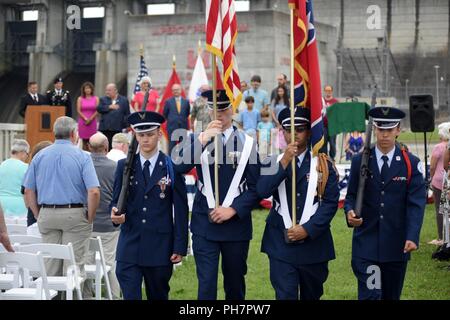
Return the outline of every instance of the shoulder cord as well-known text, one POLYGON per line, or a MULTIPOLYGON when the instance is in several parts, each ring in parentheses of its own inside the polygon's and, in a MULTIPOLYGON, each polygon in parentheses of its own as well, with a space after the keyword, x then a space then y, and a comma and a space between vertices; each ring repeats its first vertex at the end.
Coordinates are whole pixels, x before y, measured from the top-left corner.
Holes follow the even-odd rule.
POLYGON ((323 196, 325 192, 327 181, 328 181, 329 173, 328 163, 329 159, 327 155, 323 153, 319 153, 318 158, 318 163, 317 167, 318 175, 318 182, 317 191, 319 199, 319 203, 321 203, 323 196))

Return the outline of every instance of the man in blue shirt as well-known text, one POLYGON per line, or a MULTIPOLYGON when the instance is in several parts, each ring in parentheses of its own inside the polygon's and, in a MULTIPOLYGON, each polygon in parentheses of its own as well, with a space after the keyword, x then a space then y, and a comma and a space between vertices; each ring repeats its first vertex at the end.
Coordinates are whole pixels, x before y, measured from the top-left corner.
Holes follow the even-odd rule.
MULTIPOLYGON (((25 198, 38 222, 39 229, 44 243, 67 244, 72 243, 76 261, 82 275, 84 271, 84 260, 92 230, 92 225, 100 198, 99 183, 92 160, 89 154, 76 147, 78 139, 77 124, 73 119, 65 116, 57 119, 54 124, 55 143, 39 152, 33 159, 24 178, 25 198)), ((46 262, 47 275, 52 276, 62 275, 62 260, 46 262)))
POLYGON ((254 107, 259 113, 264 106, 269 106, 270 103, 268 94, 265 90, 261 89, 260 90, 261 82, 261 77, 258 75, 254 75, 251 79, 251 88, 243 93, 244 99, 249 96, 255 97, 254 98, 255 102, 254 103, 254 107))

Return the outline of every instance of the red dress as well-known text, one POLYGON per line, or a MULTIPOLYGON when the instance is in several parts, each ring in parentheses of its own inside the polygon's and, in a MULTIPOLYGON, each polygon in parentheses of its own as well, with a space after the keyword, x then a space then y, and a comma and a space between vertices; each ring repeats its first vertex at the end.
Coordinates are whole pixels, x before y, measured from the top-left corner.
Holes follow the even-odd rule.
MULTIPOLYGON (((156 90, 150 89, 148 102, 146 107, 146 111, 156 111, 157 104, 157 100, 159 96, 158 92, 156 90)), ((135 94, 132 100, 132 106, 135 111, 141 111, 144 98, 144 93, 140 91, 135 94), (138 103, 138 107, 136 110, 135 105, 137 103, 138 103)))

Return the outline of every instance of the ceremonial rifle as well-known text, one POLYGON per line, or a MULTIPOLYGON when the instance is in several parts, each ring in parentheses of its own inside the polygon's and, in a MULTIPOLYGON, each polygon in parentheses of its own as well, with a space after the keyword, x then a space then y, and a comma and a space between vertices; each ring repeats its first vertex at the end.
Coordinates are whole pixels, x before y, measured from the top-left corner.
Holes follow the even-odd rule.
MULTIPOLYGON (((128 195, 130 179, 132 173, 135 160, 138 143, 136 139, 136 135, 133 134, 131 142, 125 163, 122 179, 122 184, 120 193, 117 205, 118 211, 115 215, 120 215, 125 213, 126 201, 128 195)), ((146 112, 146 106, 148 101, 150 88, 146 92, 144 98, 141 112, 146 112)))
MULTIPOLYGON (((355 206, 354 210, 356 217, 360 218, 361 214, 365 185, 367 178, 371 173, 368 166, 370 156, 371 142, 372 131, 373 121, 372 117, 369 117, 368 125, 366 126, 365 136, 366 134, 364 148, 363 150, 359 174, 359 180, 357 193, 355 206)), ((372 95, 371 108, 373 108, 376 106, 377 90, 377 86, 376 84, 372 95)))

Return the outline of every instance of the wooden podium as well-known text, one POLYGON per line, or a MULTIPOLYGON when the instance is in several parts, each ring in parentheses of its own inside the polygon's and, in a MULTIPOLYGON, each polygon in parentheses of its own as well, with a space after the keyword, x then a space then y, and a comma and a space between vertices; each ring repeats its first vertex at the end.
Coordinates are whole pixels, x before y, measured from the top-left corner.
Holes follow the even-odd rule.
POLYGON ((53 131, 53 125, 55 121, 58 117, 65 116, 65 106, 33 105, 28 105, 26 111, 25 117, 26 131, 26 139, 30 145, 31 151, 36 144, 42 141, 47 140, 54 142, 55 139, 53 131))

